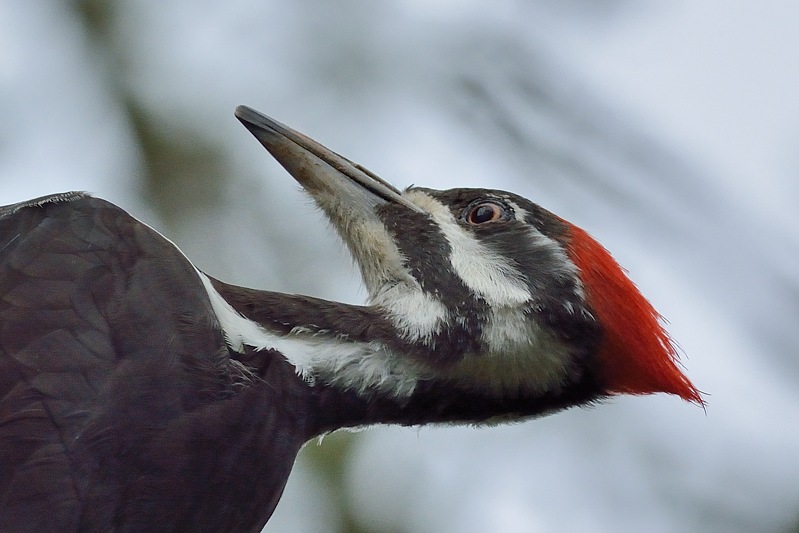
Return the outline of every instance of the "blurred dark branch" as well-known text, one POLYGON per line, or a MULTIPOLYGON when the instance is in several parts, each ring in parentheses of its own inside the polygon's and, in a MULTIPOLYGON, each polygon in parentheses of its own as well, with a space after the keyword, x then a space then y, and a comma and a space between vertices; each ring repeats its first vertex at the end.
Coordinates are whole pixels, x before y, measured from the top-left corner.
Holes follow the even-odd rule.
POLYGON ((177 125, 168 122, 159 114, 152 111, 126 81, 126 66, 133 60, 117 38, 117 4, 109 0, 76 0, 75 7, 97 54, 112 92, 116 97, 118 104, 124 111, 136 142, 143 170, 141 175, 142 193, 167 224, 174 227, 192 211, 200 210, 209 211, 223 202, 223 177, 228 174, 221 149, 206 135, 185 125, 177 125))

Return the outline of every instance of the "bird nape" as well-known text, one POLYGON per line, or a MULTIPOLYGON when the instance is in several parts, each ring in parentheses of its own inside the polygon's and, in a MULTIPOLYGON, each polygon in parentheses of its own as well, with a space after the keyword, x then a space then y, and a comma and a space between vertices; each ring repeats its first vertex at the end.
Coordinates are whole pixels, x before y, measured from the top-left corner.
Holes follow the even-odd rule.
POLYGON ((308 439, 341 428, 374 424, 493 423, 535 417, 620 394, 671 393, 702 406, 701 395, 680 370, 675 349, 656 312, 605 249, 583 231, 521 196, 499 190, 407 188, 401 192, 374 174, 295 131, 249 108, 239 107, 235 115, 316 201, 343 239, 361 269, 370 304, 359 306, 233 286, 201 272, 168 240, 115 205, 82 193, 63 193, 0 208, 0 531, 119 531, 259 531, 274 511, 299 449, 308 439))

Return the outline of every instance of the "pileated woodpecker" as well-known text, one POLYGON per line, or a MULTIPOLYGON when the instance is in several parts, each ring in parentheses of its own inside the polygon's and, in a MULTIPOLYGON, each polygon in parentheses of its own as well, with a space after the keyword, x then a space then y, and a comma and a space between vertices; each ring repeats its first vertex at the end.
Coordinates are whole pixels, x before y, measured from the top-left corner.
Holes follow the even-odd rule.
POLYGON ((490 423, 535 417, 620 394, 671 393, 701 405, 701 395, 679 369, 675 349, 657 314, 603 247, 582 230, 519 195, 487 189, 436 190, 414 187, 399 191, 375 175, 295 131, 248 108, 239 107, 236 116, 307 191, 331 221, 357 261, 369 292, 369 306, 358 306, 233 286, 201 272, 168 240, 115 205, 80 192, 59 194, 0 208, 0 532, 260 531, 274 510, 300 447, 312 437, 341 428, 373 424, 490 423))

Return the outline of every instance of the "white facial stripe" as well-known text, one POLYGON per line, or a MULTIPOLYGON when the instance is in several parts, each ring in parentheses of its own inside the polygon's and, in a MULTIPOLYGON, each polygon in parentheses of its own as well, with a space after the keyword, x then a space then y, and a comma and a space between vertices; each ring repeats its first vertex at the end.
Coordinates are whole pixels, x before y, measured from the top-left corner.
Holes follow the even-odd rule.
POLYGON ((237 312, 215 289, 207 276, 197 271, 207 292, 213 309, 224 333, 227 343, 234 350, 243 352, 245 344, 258 350, 273 349, 281 353, 296 369, 298 374, 309 383, 323 382, 347 390, 352 390, 360 394, 372 390, 397 398, 407 398, 412 394, 421 376, 421 372, 400 355, 392 353, 385 345, 377 342, 353 342, 320 333, 310 333, 299 328, 286 335, 280 335, 268 330, 237 312))
POLYGON ((448 322, 449 312, 444 304, 431 295, 421 290, 417 282, 413 284, 395 284, 380 292, 371 300, 372 304, 385 310, 390 320, 405 339, 411 342, 421 342, 428 345, 434 335, 440 332, 443 325, 448 322))
POLYGON ((441 227, 452 249, 451 260, 455 271, 469 289, 481 297, 493 308, 509 306, 517 306, 532 299, 529 291, 520 274, 501 257, 487 250, 476 238, 461 227, 455 224, 446 224, 441 227))
POLYGON ((526 219, 528 212, 516 203, 508 199, 504 199, 513 209, 516 220, 526 223, 526 219))
POLYGON ((544 249, 555 259, 551 269, 550 275, 557 275, 565 279, 573 280, 574 288, 573 292, 578 298, 583 299, 584 295, 583 286, 576 266, 559 243, 543 234, 533 227, 529 227, 528 232, 529 246, 544 249))
POLYGON ((492 307, 518 306, 530 300, 531 296, 521 274, 503 258, 484 246, 477 238, 458 224, 448 208, 424 192, 415 190, 404 192, 405 196, 428 212, 438 225, 449 244, 451 249, 450 260, 455 272, 470 290, 482 298, 492 307))

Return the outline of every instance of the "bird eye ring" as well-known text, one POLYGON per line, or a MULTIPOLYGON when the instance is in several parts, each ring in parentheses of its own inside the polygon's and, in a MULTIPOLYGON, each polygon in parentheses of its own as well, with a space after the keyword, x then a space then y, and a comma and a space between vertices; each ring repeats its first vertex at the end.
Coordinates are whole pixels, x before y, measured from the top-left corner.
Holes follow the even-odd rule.
POLYGON ((465 210, 462 217, 465 222, 472 225, 481 225, 486 223, 495 222, 507 219, 507 209, 502 205, 492 201, 484 201, 470 205, 465 210))

